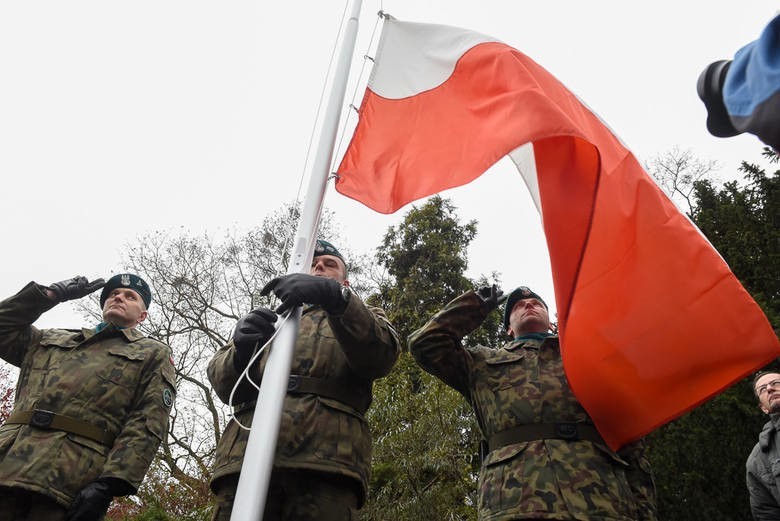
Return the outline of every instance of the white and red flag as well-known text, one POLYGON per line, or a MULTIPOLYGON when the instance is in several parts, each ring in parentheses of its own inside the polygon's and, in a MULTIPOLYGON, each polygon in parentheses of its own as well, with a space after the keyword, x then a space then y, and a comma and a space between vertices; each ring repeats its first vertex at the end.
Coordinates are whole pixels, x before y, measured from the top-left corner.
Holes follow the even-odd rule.
POLYGON ((517 50, 483 35, 459 28, 386 20, 352 141, 338 169, 336 190, 379 212, 392 213, 409 202, 474 180, 507 154, 517 166, 539 209, 550 255, 564 365, 572 389, 590 415, 607 443, 614 449, 640 437, 689 410, 780 355, 780 343, 763 313, 704 236, 670 201, 605 124, 545 69, 517 50))

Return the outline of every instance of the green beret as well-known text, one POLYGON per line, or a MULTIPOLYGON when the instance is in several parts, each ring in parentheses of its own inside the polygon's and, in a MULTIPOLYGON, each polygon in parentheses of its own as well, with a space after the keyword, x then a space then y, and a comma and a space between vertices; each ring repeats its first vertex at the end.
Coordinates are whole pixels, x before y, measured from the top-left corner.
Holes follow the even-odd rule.
POLYGON ((324 240, 317 239, 314 253, 313 257, 325 255, 331 255, 339 258, 346 266, 346 262, 344 258, 338 250, 330 243, 324 240))
POLYGON ((534 298, 540 301, 546 309, 549 309, 547 305, 540 296, 525 286, 520 286, 510 293, 507 299, 504 312, 503 323, 504 330, 508 329, 509 325, 509 319, 514 305, 520 300, 534 298))
POLYGON ((109 279, 103 288, 100 297, 100 304, 102 308, 111 291, 117 288, 123 287, 131 289, 140 295, 147 309, 151 303, 152 300, 150 287, 142 278, 134 274, 126 273, 115 275, 109 279))

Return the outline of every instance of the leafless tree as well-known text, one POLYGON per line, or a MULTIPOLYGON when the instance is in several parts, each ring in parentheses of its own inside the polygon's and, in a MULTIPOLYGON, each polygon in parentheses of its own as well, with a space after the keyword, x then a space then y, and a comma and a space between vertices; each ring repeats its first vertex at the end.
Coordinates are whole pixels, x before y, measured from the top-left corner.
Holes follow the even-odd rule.
POLYGON ((720 168, 716 160, 705 161, 694 156, 691 150, 681 150, 677 147, 673 147, 670 151, 657 155, 646 165, 646 169, 668 196, 691 218, 694 203, 691 199, 695 182, 704 178, 714 179, 714 173, 720 168))
POLYGON ((0 425, 4 424, 13 409, 14 401, 14 388, 12 384, 11 371, 12 366, 4 362, 0 361, 0 425))
MULTIPOLYGON (((146 334, 169 345, 172 349, 177 378, 177 396, 171 418, 168 438, 162 445, 158 456, 162 464, 179 484, 191 490, 194 495, 201 492, 210 475, 215 448, 231 411, 216 398, 207 379, 206 368, 213 354, 229 341, 236 321, 256 306, 272 306, 269 297, 260 296, 260 291, 269 280, 286 272, 293 240, 300 214, 299 205, 290 204, 283 207, 264 219, 260 225, 247 231, 226 231, 221 238, 203 234, 156 232, 141 236, 126 247, 126 264, 119 269, 141 274, 153 287, 153 300, 148 318, 140 327, 146 334)), ((320 223, 319 236, 338 244, 339 240, 332 213, 325 210, 320 223)), ((91 303, 85 303, 81 311, 95 319, 100 319, 94 295, 91 303)), ((358 265, 351 266, 357 275, 365 270, 358 265)), ((346 256, 349 248, 339 246, 346 256)))

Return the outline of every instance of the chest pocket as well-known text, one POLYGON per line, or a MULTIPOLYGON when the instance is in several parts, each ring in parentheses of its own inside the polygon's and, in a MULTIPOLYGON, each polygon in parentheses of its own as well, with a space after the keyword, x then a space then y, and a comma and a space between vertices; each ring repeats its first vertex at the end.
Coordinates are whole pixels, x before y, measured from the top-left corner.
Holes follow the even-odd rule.
POLYGON ((52 329, 54 330, 43 330, 39 343, 40 347, 33 356, 29 356, 26 363, 21 366, 18 384, 20 391, 16 398, 16 406, 20 411, 36 407, 36 403, 41 399, 49 400, 47 395, 50 391, 49 381, 53 378, 60 379, 69 375, 69 379, 74 379, 73 369, 83 367, 82 363, 73 356, 73 350, 79 343, 79 334, 73 331, 52 329))
POLYGON ((538 387, 529 381, 529 372, 526 365, 531 362, 529 354, 523 350, 517 351, 499 350, 493 357, 486 359, 480 369, 481 373, 475 380, 474 406, 478 411, 484 429, 489 433, 501 431, 520 422, 533 422, 537 416, 537 412, 534 399, 538 399, 538 387))
POLYGON ((38 369, 51 365, 69 354, 71 350, 78 346, 81 337, 75 331, 59 330, 43 330, 40 342, 40 345, 45 348, 46 357, 34 357, 33 362, 33 369, 38 369))
POLYGON ((107 349, 108 356, 106 364, 99 368, 96 374, 101 380, 119 385, 128 388, 134 388, 138 381, 143 363, 146 356, 145 352, 139 351, 131 345, 115 346, 107 349))
POLYGON ((318 307, 308 307, 301 319, 298 335, 293 354, 290 371, 293 374, 324 377, 338 377, 339 373, 337 369, 345 366, 346 360, 336 338, 331 329, 328 322, 327 314, 318 307))
POLYGON ((484 373, 481 379, 487 388, 494 391, 499 390, 516 387, 523 384, 527 378, 527 373, 525 369, 526 355, 525 351, 499 351, 495 356, 485 360, 484 373))
POLYGON ((55 346, 69 349, 75 347, 83 337, 79 334, 80 332, 76 330, 45 329, 40 331, 41 335, 40 344, 47 347, 55 346))

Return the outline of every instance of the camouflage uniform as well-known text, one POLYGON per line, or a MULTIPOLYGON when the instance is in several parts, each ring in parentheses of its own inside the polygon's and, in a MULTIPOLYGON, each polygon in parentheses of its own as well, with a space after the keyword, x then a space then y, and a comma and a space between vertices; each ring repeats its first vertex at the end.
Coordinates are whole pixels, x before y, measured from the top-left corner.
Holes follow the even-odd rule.
MULTIPOLYGON (((478 516, 483 521, 539 519, 606 521, 655 520, 654 483, 640 442, 615 453, 604 444, 583 440, 571 441, 550 438, 529 440, 498 447, 486 455, 480 473, 478 516)), ((409 349, 422 367, 458 391, 472 404, 485 438, 489 439, 497 433, 523 425, 569 423, 592 424, 586 412, 575 398, 565 378, 557 336, 535 339, 516 340, 498 349, 481 346, 464 349, 461 339, 481 324, 486 315, 479 296, 472 291, 454 300, 409 338, 409 349)))
POLYGON ((72 330, 54 329, 39 330, 31 325, 43 313, 55 305, 35 283, 30 283, 16 295, 0 303, 0 358, 20 368, 14 412, 46 410, 101 429, 114 439, 110 446, 75 433, 20 424, 7 424, 0 427, 0 487, 11 487, 45 495, 67 508, 80 489, 97 478, 119 478, 137 490, 167 430, 168 420, 175 393, 175 374, 168 346, 144 336, 135 329, 106 328, 98 333, 93 329, 72 330))
MULTIPOLYGON (((359 506, 365 499, 369 478, 371 451, 371 435, 364 415, 372 400, 372 382, 390 372, 400 352, 400 343, 394 330, 381 309, 366 307, 353 292, 341 316, 330 315, 318 306, 309 306, 303 310, 291 366, 291 374, 339 382, 340 387, 347 389, 357 402, 354 407, 341 401, 314 394, 288 393, 284 402, 272 479, 281 471, 304 471, 347 477, 359 494, 359 506)), ((249 433, 230 420, 218 444, 211 486, 215 493, 227 479, 239 475, 249 433)), ((216 353, 208 366, 208 376, 216 393, 223 402, 228 403, 231 391, 241 373, 234 366, 235 349, 232 341, 216 353)), ((234 396, 233 402, 236 417, 244 426, 251 427, 257 390, 243 382, 234 396)), ((267 349, 250 372, 253 381, 260 382, 266 363, 267 349)), ((223 486, 218 496, 226 494, 223 486)))

